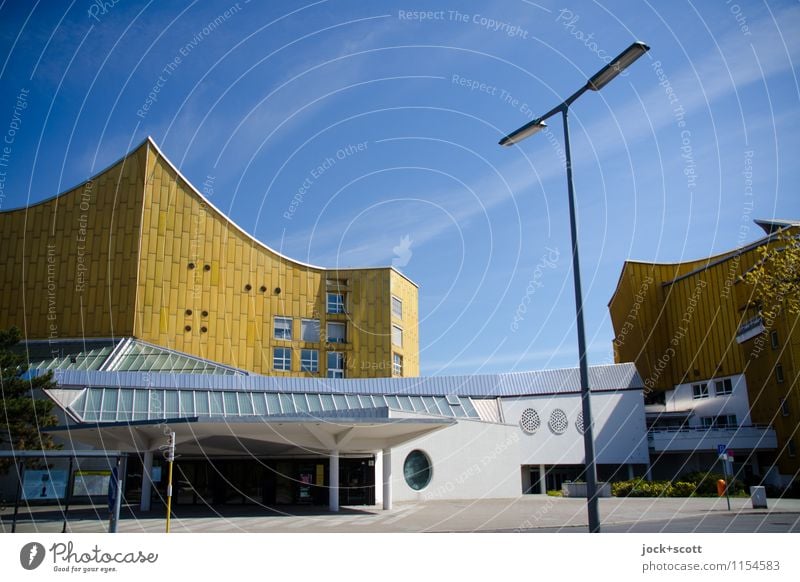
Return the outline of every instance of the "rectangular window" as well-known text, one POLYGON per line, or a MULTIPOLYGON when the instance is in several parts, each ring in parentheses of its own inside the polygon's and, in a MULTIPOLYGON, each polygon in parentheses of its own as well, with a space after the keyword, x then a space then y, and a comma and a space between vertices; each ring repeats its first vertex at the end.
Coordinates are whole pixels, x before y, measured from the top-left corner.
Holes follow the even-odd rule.
POLYGON ((772 349, 778 349, 779 347, 778 333, 777 330, 773 330, 770 334, 770 338, 771 344, 772 349))
POLYGON ((331 343, 346 343, 346 323, 339 323, 329 322, 327 325, 327 341, 331 343))
POLYGON ((318 350, 308 349, 303 349, 301 352, 301 371, 305 372, 316 373, 318 372, 319 362, 319 354, 318 350))
POLYGON ((286 371, 291 371, 291 348, 274 348, 273 353, 273 367, 275 370, 286 371))
POLYGON ((402 376, 403 370, 403 357, 399 354, 393 352, 393 374, 397 376, 402 376))
POLYGON ((732 383, 731 379, 726 379, 722 380, 715 381, 715 392, 716 396, 728 395, 732 394, 732 383))
POLYGON ((303 319, 301 322, 301 340, 308 342, 320 342, 320 321, 317 319, 303 319))
POLYGON ((391 299, 391 303, 392 315, 398 318, 402 319, 403 315, 402 301, 398 298, 392 295, 391 299))
POLYGON ((714 419, 711 417, 701 417, 701 426, 704 428, 710 428, 713 424, 714 419))
POLYGON ((403 347, 403 330, 400 326, 392 325, 392 344, 398 347, 403 347))
POLYGON ((693 394, 693 399, 709 398, 708 386, 707 383, 702 383, 700 384, 695 384, 692 386, 693 394))
POLYGON ((332 314, 338 314, 345 313, 344 294, 340 293, 335 293, 327 292, 327 313, 332 314))
POLYGON ((327 378, 344 378, 344 354, 340 352, 329 352, 327 355, 327 378))
POLYGON ((784 416, 789 416, 789 406, 787 398, 783 398, 780 402, 780 407, 781 415, 784 416))
POLYGON ((283 317, 274 317, 274 339, 291 340, 292 338, 292 319, 283 317))
POLYGON ((715 425, 718 428, 734 428, 738 426, 737 419, 736 415, 721 415, 717 417, 715 425))
POLYGON ((784 375, 782 366, 779 362, 777 365, 776 363, 775 370, 776 380, 779 384, 784 382, 784 375))

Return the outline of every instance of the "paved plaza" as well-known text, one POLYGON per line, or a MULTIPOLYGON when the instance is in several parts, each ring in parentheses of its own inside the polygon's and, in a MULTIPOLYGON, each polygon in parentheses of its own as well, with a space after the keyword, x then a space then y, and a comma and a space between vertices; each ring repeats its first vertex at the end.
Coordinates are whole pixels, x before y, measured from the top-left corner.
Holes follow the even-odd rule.
MULTIPOLYGON (((321 532, 383 533, 388 532, 586 532, 587 522, 585 500, 536 496, 526 496, 515 499, 496 499, 399 503, 389 512, 376 507, 344 507, 338 514, 316 507, 293 507, 271 508, 252 505, 215 507, 177 507, 172 521, 172 531, 177 533, 198 532, 272 532, 276 533, 321 532)), ((599 500, 603 532, 663 532, 800 532, 800 499, 769 499, 769 509, 752 509, 750 499, 732 499, 729 512, 724 498, 649 498, 627 499, 612 498, 599 500)), ((36 508, 30 512, 20 511, 17 532, 60 532, 62 527, 61 513, 50 508, 36 508)), ((107 532, 107 509, 79 507, 70 510, 68 532, 107 532)), ((124 508, 119 532, 164 532, 163 513, 156 510, 144 513, 124 508)), ((12 508, 6 508, 2 516, 2 531, 10 532, 12 508)))

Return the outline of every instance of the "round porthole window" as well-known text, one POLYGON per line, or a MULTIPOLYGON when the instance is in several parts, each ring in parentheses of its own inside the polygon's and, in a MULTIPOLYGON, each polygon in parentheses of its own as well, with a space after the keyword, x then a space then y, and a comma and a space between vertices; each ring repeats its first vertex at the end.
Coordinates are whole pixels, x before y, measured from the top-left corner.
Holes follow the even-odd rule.
POLYGON ((413 489, 418 491, 423 489, 430 483, 432 475, 432 467, 430 459, 425 453, 420 450, 414 450, 408 454, 405 460, 403 468, 404 478, 407 484, 413 489))
POLYGON ((563 434, 566 430, 568 426, 568 421, 566 413, 562 410, 557 408, 552 411, 549 422, 549 427, 552 432, 558 435, 563 434))
POLYGON ((519 423, 522 430, 527 434, 534 434, 539 428, 541 424, 541 421, 537 411, 531 408, 526 408, 522 414, 519 423))

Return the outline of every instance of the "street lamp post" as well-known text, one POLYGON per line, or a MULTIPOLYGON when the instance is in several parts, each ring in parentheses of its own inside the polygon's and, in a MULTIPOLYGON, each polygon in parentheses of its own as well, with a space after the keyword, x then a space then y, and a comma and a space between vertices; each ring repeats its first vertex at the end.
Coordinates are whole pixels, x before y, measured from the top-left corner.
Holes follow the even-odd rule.
POLYGON ((570 105, 588 90, 597 91, 601 89, 627 67, 650 49, 643 42, 635 42, 589 79, 586 84, 563 102, 540 117, 514 131, 502 139, 499 144, 503 146, 512 146, 546 127, 545 120, 559 113, 562 115, 566 157, 566 170, 569 206, 576 315, 578 342, 585 459, 585 475, 587 487, 587 497, 589 532, 594 533, 600 532, 600 524, 597 497, 596 472, 587 361, 578 247, 578 240, 574 196, 571 155, 568 124, 568 113, 570 105))

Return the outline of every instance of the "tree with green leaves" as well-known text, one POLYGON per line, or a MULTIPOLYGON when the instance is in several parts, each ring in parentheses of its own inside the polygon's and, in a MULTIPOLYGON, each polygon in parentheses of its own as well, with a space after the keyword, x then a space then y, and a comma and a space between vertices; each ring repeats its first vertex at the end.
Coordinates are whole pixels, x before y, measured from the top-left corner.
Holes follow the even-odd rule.
POLYGON ((798 234, 793 234, 791 228, 780 233, 773 247, 766 245, 760 248, 761 258, 742 278, 747 284, 753 287, 753 297, 759 301, 762 316, 774 320, 782 310, 789 315, 800 315, 800 239, 798 234))
MULTIPOLYGON (((56 388, 57 384, 52 380, 52 372, 31 378, 27 374, 29 366, 24 355, 17 353, 12 348, 20 341, 21 335, 19 328, 13 327, 8 330, 0 330, 0 424, 0 448, 19 450, 38 450, 59 448, 53 441, 52 437, 42 432, 43 428, 55 425, 58 419, 52 414, 53 403, 50 399, 41 397, 41 390, 56 388)), ((0 458, 0 473, 6 473, 12 464, 9 458, 0 458)))

